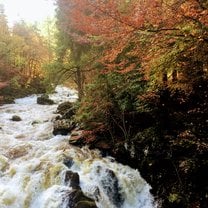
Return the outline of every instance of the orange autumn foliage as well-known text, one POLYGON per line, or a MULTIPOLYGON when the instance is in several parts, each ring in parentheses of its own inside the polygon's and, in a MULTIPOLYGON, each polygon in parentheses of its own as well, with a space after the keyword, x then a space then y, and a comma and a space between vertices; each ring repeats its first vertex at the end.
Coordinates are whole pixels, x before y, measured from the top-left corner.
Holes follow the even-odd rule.
POLYGON ((181 25, 191 22, 202 28, 202 29, 208 27, 208 11, 207 6, 200 2, 203 1, 192 0, 182 1, 174 0, 170 1, 166 0, 134 0, 130 1, 118 0, 93 0, 58 0, 59 7, 64 14, 64 20, 62 23, 62 27, 78 42, 89 42, 104 46, 105 50, 100 61, 111 71, 113 64, 116 64, 117 68, 124 72, 130 70, 129 60, 125 59, 119 62, 117 59, 125 50, 129 45, 133 45, 132 49, 128 51, 128 55, 138 57, 144 66, 148 66, 150 60, 158 56, 165 51, 161 46, 160 50, 153 51, 152 46, 160 46, 160 43, 167 45, 174 41, 179 37, 185 37, 189 36, 197 39, 200 38, 204 39, 206 35, 197 36, 199 34, 184 34, 181 25))

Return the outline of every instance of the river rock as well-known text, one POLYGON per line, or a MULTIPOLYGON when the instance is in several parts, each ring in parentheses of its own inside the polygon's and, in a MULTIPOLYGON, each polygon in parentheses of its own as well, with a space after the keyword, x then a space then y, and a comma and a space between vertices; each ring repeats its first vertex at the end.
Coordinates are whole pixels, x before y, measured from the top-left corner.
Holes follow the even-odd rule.
POLYGON ((76 125, 73 119, 73 117, 75 113, 75 111, 71 102, 63 102, 65 103, 61 103, 57 108, 57 109, 56 113, 60 114, 55 119, 53 127, 54 126, 53 134, 56 135, 66 135, 71 132, 71 130, 75 128, 76 125))
POLYGON ((33 125, 40 124, 41 122, 42 121, 35 120, 30 124, 33 125))
POLYGON ((8 160, 8 158, 4 157, 6 156, 0 155, 0 171, 2 171, 9 165, 8 160))
POLYGON ((61 115, 59 119, 72 119, 73 115, 74 117, 75 111, 75 110, 72 103, 70 102, 63 102, 65 103, 61 103, 57 108, 56 114, 57 113, 61 115))
POLYGON ((68 192, 67 193, 64 200, 67 205, 66 207, 69 208, 97 208, 96 204, 95 204, 94 200, 84 195, 84 194, 81 189, 79 185, 80 181, 79 182, 79 177, 78 173, 75 173, 69 170, 65 172, 65 180, 64 178, 65 183, 72 187, 72 191, 68 192))
POLYGON ((81 130, 73 130, 71 133, 71 135, 69 139, 69 144, 71 144, 77 146, 82 146, 86 144, 85 138, 83 134, 83 131, 81 130))
POLYGON ((13 115, 11 119, 13 121, 21 121, 22 120, 19 116, 15 115, 13 115))
POLYGON ((79 182, 80 184, 79 177, 78 173, 75 173, 69 170, 68 171, 67 170, 65 174, 65 178, 64 180, 66 184, 67 184, 74 189, 80 189, 79 182))
POLYGON ((74 163, 73 158, 65 158, 63 164, 64 162, 64 166, 65 164, 68 168, 72 168, 71 167, 74 163))
POLYGON ((73 108, 68 109, 64 114, 63 113, 62 119, 71 119, 72 117, 73 115, 74 117, 75 112, 73 108))
POLYGON ((70 208, 97 208, 97 207, 94 201, 86 196, 85 196, 81 190, 82 189, 73 189, 72 191, 68 192, 66 196, 65 197, 65 204, 67 201, 67 206, 65 207, 70 208))
POLYGON ((76 136, 71 136, 69 139, 69 144, 77 146, 81 146, 80 147, 85 145, 86 143, 84 137, 82 135, 78 135, 76 136))
POLYGON ((84 201, 80 201, 76 204, 76 208, 97 208, 96 204, 94 203, 96 202, 90 201, 86 201, 88 200, 84 201))
POLYGON ((73 120, 67 119, 60 119, 62 120, 58 120, 54 121, 54 126, 53 124, 54 128, 53 133, 55 135, 68 135, 66 134, 70 133, 71 130, 75 128, 75 124, 73 120))
POLYGON ((57 108, 57 113, 62 115, 63 120, 64 119, 67 119, 68 117, 68 119, 72 117, 75 113, 73 106, 74 105, 70 102, 63 102, 65 103, 61 103, 57 108))
POLYGON ((30 144, 24 144, 22 145, 12 147, 14 148, 9 148, 7 152, 6 153, 6 157, 10 159, 14 159, 19 158, 26 155, 32 147, 30 144))
POLYGON ((124 199, 121 193, 119 192, 121 191, 119 186, 118 179, 113 171, 109 169, 104 169, 103 167, 99 166, 97 166, 97 170, 96 171, 99 177, 98 179, 99 183, 102 188, 104 193, 106 193, 106 194, 111 202, 116 206, 114 207, 121 207, 124 201, 124 199))
POLYGON ((54 104, 54 101, 50 99, 48 95, 45 94, 41 95, 41 96, 37 98, 37 103, 41 105, 50 105, 54 104))
POLYGON ((109 136, 109 137, 103 134, 104 135, 98 135, 100 134, 96 132, 96 129, 92 131, 86 131, 79 129, 75 129, 71 132, 71 136, 69 139, 69 143, 76 146, 83 146, 87 145, 91 148, 95 149, 99 149, 101 151, 108 151, 112 149, 113 143, 112 145, 112 140, 109 139, 110 135, 109 136), (95 135, 94 133, 95 131, 95 135))

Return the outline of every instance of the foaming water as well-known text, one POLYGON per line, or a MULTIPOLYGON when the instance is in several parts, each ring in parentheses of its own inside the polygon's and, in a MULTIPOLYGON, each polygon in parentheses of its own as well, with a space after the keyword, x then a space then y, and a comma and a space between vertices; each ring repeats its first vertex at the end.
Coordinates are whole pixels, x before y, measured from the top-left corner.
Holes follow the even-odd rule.
POLYGON ((69 136, 52 135, 53 119, 57 116, 55 113, 58 103, 66 101, 73 101, 77 99, 76 92, 60 86, 56 88, 56 93, 49 96, 57 103, 55 105, 45 106, 36 104, 37 95, 15 100, 15 104, 5 105, 0 107, 0 208, 61 208, 70 207, 65 199, 67 193, 73 189, 64 182, 64 176, 67 170, 79 173, 80 181, 80 186, 85 195, 95 200, 96 204, 99 208, 153 208, 153 198, 149 192, 150 187, 141 177, 138 171, 115 162, 113 158, 102 158, 98 150, 90 151, 86 146, 82 149, 68 145, 69 136), (11 120, 13 114, 18 116, 23 120, 16 122, 11 120), (71 162, 70 168, 64 164, 67 159, 71 162))

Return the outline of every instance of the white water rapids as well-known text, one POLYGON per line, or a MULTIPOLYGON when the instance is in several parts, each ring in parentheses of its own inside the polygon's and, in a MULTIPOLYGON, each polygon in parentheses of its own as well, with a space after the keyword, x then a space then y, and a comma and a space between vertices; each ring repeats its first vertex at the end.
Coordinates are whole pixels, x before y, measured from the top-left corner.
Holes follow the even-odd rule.
POLYGON ((52 121, 58 115, 54 113, 58 104, 64 101, 71 101, 76 99, 76 93, 64 87, 58 87, 55 94, 49 96, 57 103, 54 105, 40 105, 36 104, 37 95, 32 96, 21 99, 17 99, 15 104, 11 104, 0 106, 0 208, 64 208, 71 207, 64 201, 64 193, 71 191, 71 187, 67 186, 64 182, 64 173, 68 170, 78 173, 80 178, 80 185, 82 190, 86 196, 96 199, 96 205, 100 208, 153 208, 153 198, 149 192, 150 186, 141 177, 138 171, 126 166, 119 164, 109 157, 103 158, 98 151, 92 151, 85 147, 81 149, 76 147, 70 146, 68 142, 70 136, 52 135, 53 124, 52 121), (123 202, 118 205, 114 204, 111 199, 115 191, 111 185, 113 184, 109 174, 106 170, 113 171, 118 182, 119 194, 123 197, 123 202), (70 158, 74 161, 72 165, 69 169, 63 162, 70 158), (21 117, 22 121, 16 122, 11 120, 13 115, 17 115, 21 117), (95 197, 95 189, 99 190, 99 196, 95 197), (113 193, 109 193, 111 189, 113 193))

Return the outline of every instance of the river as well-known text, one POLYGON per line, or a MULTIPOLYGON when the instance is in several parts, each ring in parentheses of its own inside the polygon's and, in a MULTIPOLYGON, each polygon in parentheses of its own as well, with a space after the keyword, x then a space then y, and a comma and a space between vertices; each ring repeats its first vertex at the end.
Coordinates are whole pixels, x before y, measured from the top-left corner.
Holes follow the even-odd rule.
POLYGON ((80 186, 85 195, 96 200, 97 207, 102 208, 155 208, 153 197, 150 193, 150 187, 144 179, 140 175, 139 171, 118 163, 112 157, 102 157, 98 150, 91 151, 86 147, 81 148, 70 146, 68 143, 70 136, 53 135, 53 121, 57 114, 55 113, 58 104, 65 101, 73 101, 77 99, 76 92, 64 87, 58 86, 55 93, 50 95, 50 98, 54 100, 56 104, 52 105, 39 105, 36 103, 37 95, 15 100, 15 104, 11 104, 0 106, 0 208, 65 208, 70 207, 65 199, 67 193, 73 189, 65 183, 64 178, 66 171, 70 170, 79 174, 80 180, 80 186), (19 116, 22 121, 12 121, 11 118, 15 115, 19 116), (120 195, 121 203, 116 203, 114 199, 120 195), (66 165, 66 161, 71 162, 71 165, 66 165), (95 194, 95 190, 99 190, 99 194, 95 194))

